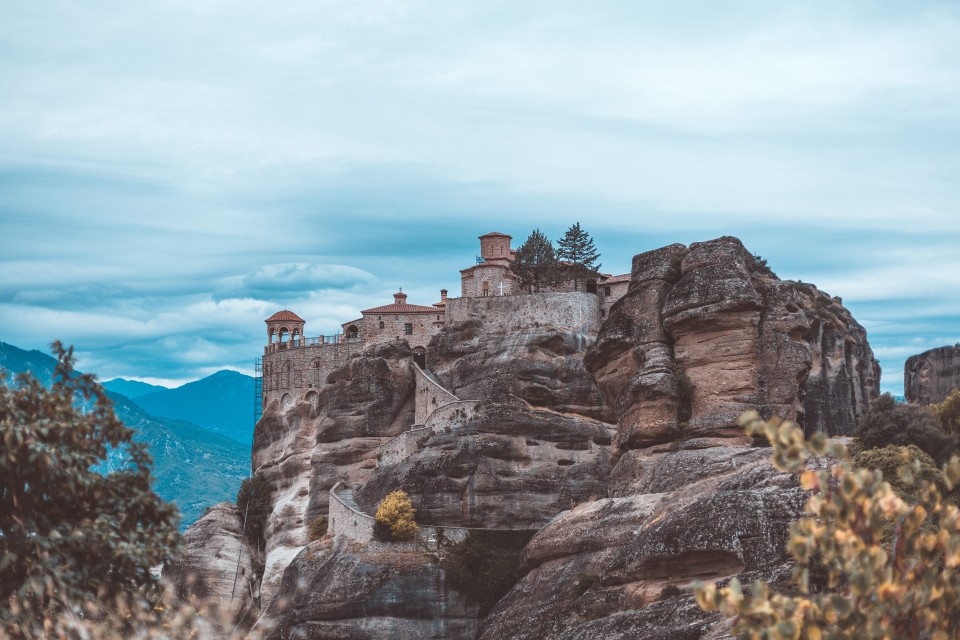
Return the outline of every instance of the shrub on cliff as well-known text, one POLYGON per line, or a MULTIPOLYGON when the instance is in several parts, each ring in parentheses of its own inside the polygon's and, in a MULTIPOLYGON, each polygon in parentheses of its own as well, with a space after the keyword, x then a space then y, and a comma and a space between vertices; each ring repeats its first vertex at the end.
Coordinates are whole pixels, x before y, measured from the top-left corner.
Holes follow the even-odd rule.
POLYGON ((249 478, 244 479, 238 492, 236 501, 239 512, 246 518, 246 538, 259 547, 265 544, 264 536, 267 519, 271 512, 272 508, 271 494, 272 488, 268 480, 262 475, 255 475, 249 478))
POLYGON ((151 460, 143 444, 132 441, 133 432, 116 417, 106 393, 92 375, 78 375, 73 369, 73 352, 57 342, 51 346, 57 362, 50 389, 28 374, 20 375, 12 388, 0 377, 0 538, 0 637, 72 637, 79 634, 74 625, 92 625, 107 618, 128 629, 140 621, 132 614, 133 608, 150 619, 150 605, 139 595, 158 592, 158 583, 149 568, 170 561, 180 545, 177 510, 152 492, 151 460), (113 473, 101 474, 95 470, 104 466, 109 451, 121 448, 128 463, 113 473), (129 615, 110 609, 120 600, 129 615), (82 412, 77 405, 91 407, 82 412))
MULTIPOLYGON (((779 470, 799 474, 802 486, 813 493, 805 505, 808 515, 791 526, 788 549, 798 563, 793 575, 800 595, 775 594, 764 582, 754 583, 747 595, 736 578, 725 588, 697 585, 696 598, 701 607, 734 617, 734 634, 750 639, 890 638, 956 639, 960 621, 960 511, 955 505, 945 503, 935 482, 919 482, 914 500, 905 500, 896 494, 881 472, 853 467, 845 447, 818 434, 805 442, 802 431, 793 423, 764 422, 754 413, 743 417, 748 435, 764 434, 773 445, 773 463, 779 470), (812 594, 809 566, 817 555, 826 571, 826 590, 812 594), (833 457, 832 466, 806 469, 806 461, 813 456, 833 457)), ((960 485, 960 458, 954 456, 942 471, 947 489, 960 485)), ((897 471, 897 477, 910 486, 922 470, 923 463, 916 459, 897 471)))
POLYGON ((375 515, 375 522, 389 532, 389 538, 396 541, 413 540, 420 529, 414 520, 415 512, 411 499, 404 491, 398 490, 390 493, 379 503, 375 515))
POLYGON ((948 433, 955 435, 960 435, 960 390, 954 389, 946 399, 941 403, 932 405, 932 409, 942 428, 948 433))
POLYGON ((905 446, 914 445, 929 455, 938 465, 942 464, 958 451, 958 437, 945 432, 930 408, 897 403, 890 394, 884 394, 871 403, 869 411, 862 417, 858 426, 858 440, 864 450, 884 447, 888 445, 905 446))
POLYGON ((444 553, 440 564, 445 573, 448 584, 454 589, 465 596, 466 600, 479 606, 481 616, 485 616, 492 608, 513 586, 521 576, 522 551, 535 532, 522 531, 470 531, 463 541, 452 546, 444 553))

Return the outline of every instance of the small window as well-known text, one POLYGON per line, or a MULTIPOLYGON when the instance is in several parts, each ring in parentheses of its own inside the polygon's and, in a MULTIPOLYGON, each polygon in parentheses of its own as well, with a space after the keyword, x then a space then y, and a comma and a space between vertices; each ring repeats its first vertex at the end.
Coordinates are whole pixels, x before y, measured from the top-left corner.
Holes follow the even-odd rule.
POLYGON ((600 313, 601 317, 605 317, 606 315, 606 310, 602 309, 601 308, 600 313))
POLYGON ((382 316, 378 315, 378 321, 381 320, 382 320, 382 316))
POLYGON ((407 335, 412 335, 413 331, 413 327, 412 323, 405 323, 404 326, 404 333, 407 335))
POLYGON ((385 325, 383 321, 380 321, 379 323, 379 327, 380 329, 384 329, 385 327, 385 325))
POLYGON ((604 289, 605 296, 610 296, 611 294, 611 287, 609 286, 605 286, 604 289))

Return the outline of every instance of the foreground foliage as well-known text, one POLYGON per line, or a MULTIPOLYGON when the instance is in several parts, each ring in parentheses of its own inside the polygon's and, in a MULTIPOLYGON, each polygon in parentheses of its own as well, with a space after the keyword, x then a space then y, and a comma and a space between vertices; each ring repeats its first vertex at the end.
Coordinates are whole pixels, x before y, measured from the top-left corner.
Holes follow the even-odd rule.
POLYGON ((914 445, 927 454, 939 465, 943 464, 960 449, 960 439, 947 428, 952 415, 951 405, 942 410, 943 419, 939 419, 937 413, 941 404, 930 407, 898 403, 890 394, 884 394, 871 403, 870 410, 859 420, 857 437, 860 445, 863 449, 881 448, 889 445, 904 446, 914 445))
POLYGON ((406 492, 398 490, 390 493, 379 504, 375 514, 375 520, 377 524, 388 530, 390 539, 397 541, 411 540, 415 538, 420 529, 414 520, 415 512, 412 501, 406 492))
MULTIPOLYGON (((955 505, 945 503, 935 481, 914 481, 923 471, 923 461, 916 459, 900 468, 897 478, 914 493, 912 498, 899 497, 880 471, 854 468, 844 445, 829 442, 819 433, 807 443, 797 425, 761 420, 752 412, 741 418, 749 435, 765 435, 773 446, 773 466, 782 471, 800 474, 802 486, 813 493, 805 507, 810 515, 792 524, 788 550, 798 562, 794 575, 800 595, 773 593, 767 584, 755 583, 746 594, 736 578, 726 588, 698 585, 696 593, 700 607, 734 617, 734 632, 753 639, 883 638, 888 639, 928 638, 938 640, 960 637, 960 513, 955 505), (814 563, 827 574, 824 589, 812 588, 809 569, 814 563), (832 464, 807 465, 811 456, 830 456, 832 464)), ((943 470, 943 482, 950 491, 960 483, 960 458, 953 457, 943 470)))
POLYGON ((65 624, 92 624, 112 616, 135 623, 132 609, 152 610, 146 598, 159 598, 159 581, 150 575, 150 567, 168 562, 179 548, 177 508, 162 501, 152 490, 151 460, 142 444, 132 441, 133 432, 115 417, 110 400, 91 375, 78 375, 73 369, 72 351, 55 342, 52 346, 57 363, 50 389, 28 374, 19 375, 13 387, 0 380, 0 590, 0 635, 19 637, 44 637, 65 624), (95 472, 112 448, 124 448, 131 463, 106 475, 95 472), (89 407, 85 413, 77 405, 89 407))

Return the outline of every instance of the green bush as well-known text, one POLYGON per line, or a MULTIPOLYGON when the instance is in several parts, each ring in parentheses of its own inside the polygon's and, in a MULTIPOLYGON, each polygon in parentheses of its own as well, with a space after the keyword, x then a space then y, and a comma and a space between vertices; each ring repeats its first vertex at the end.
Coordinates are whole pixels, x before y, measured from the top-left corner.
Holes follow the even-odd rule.
POLYGON ((945 433, 936 417, 930 408, 897 403, 890 394, 884 394, 872 402, 869 411, 862 417, 858 426, 858 439, 863 450, 882 448, 889 445, 904 446, 914 445, 932 458, 937 465, 941 465, 960 449, 960 443, 957 436, 945 433))
POLYGON ((321 539, 326 535, 328 527, 328 517, 320 516, 311 521, 309 528, 309 541, 315 541, 321 539))
POLYGON ((676 585, 670 584, 664 587, 661 591, 659 596, 659 600, 663 600, 672 597, 678 596, 683 594, 683 590, 676 585))
POLYGON ((77 620, 76 611, 84 611, 80 617, 92 623, 113 616, 118 626, 127 624, 112 604, 120 600, 131 601, 149 616, 149 607, 142 595, 158 596, 159 587, 149 568, 170 561, 180 548, 177 508, 161 500, 152 490, 151 459, 143 444, 131 440, 134 432, 115 417, 110 399, 92 375, 78 375, 73 369, 72 351, 55 342, 51 349, 58 360, 50 389, 28 374, 20 375, 12 387, 0 376, 0 513, 0 637, 74 637, 81 632, 62 630, 77 620), (104 475, 96 470, 105 466, 109 450, 123 450, 127 463, 120 469, 104 475), (78 406, 91 407, 85 413, 78 406))
POLYGON ((245 537, 258 547, 262 547, 265 543, 264 537, 267 519, 272 510, 272 487, 267 479, 262 475, 256 475, 243 480, 236 499, 241 518, 246 517, 246 532, 245 537))
POLYGON ((946 399, 941 403, 932 405, 932 409, 935 416, 940 423, 942 429, 948 433, 955 435, 960 435, 960 390, 954 389, 946 399))
POLYGON ((464 595, 467 601, 479 605, 481 616, 485 616, 492 608, 513 586, 521 576, 522 560, 522 551, 535 532, 517 531, 471 531, 464 541, 452 546, 443 556, 440 563, 446 575, 447 582, 455 590, 464 595))
POLYGON ((856 455, 852 460, 855 467, 878 471, 883 474, 883 478, 900 497, 906 499, 916 499, 921 488, 929 484, 936 485, 943 494, 946 490, 942 473, 936 466, 932 458, 914 445, 904 446, 889 445, 882 448, 865 450, 856 455), (898 470, 905 465, 916 469, 909 478, 902 478, 898 470))

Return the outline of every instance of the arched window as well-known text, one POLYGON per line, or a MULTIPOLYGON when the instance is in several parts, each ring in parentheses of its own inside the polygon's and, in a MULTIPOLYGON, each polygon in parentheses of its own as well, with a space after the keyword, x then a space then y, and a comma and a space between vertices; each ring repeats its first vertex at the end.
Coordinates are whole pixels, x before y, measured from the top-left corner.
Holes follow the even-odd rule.
POLYGON ((311 364, 311 368, 310 373, 312 385, 315 387, 319 387, 321 383, 320 380, 320 363, 319 359, 314 359, 311 364))
POLYGON ((489 296, 489 282, 485 281, 482 284, 482 296, 487 297, 485 296, 489 296))

